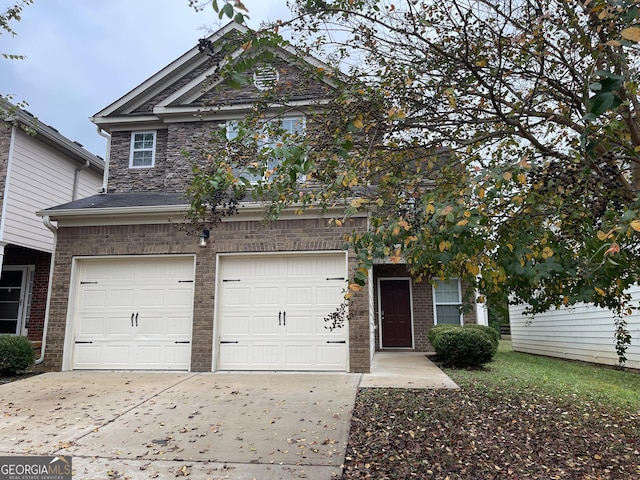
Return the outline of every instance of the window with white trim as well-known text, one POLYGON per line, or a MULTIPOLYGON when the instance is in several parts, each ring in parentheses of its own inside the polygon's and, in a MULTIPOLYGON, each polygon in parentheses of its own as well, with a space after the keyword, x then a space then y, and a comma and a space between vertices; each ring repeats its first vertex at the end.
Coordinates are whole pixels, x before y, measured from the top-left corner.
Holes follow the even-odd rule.
POLYGON ((462 308, 461 288, 459 279, 451 279, 449 280, 435 280, 433 286, 433 293, 435 316, 435 325, 443 324, 462 325, 463 321, 461 306, 462 308))
MULTIPOLYGON (((283 136, 303 136, 305 131, 305 117, 286 117, 266 121, 263 125, 257 137, 257 148, 260 150, 268 148, 273 150, 283 145, 284 140, 283 136)), ((232 120, 226 122, 226 134, 227 140, 232 140, 238 137, 239 132, 238 121, 232 120)), ((266 170, 274 170, 283 159, 273 156, 267 160, 266 170)), ((246 175, 252 183, 256 183, 264 178, 256 175, 246 175)))
POLYGON ((130 162, 130 168, 146 168, 153 167, 155 163, 156 137, 156 131, 145 131, 141 132, 132 132, 131 137, 130 162))

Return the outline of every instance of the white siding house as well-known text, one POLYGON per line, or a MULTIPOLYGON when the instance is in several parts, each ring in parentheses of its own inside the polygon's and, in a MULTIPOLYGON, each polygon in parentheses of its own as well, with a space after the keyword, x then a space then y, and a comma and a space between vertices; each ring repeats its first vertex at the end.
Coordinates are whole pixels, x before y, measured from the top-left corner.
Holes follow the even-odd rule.
MULTIPOLYGON (((524 316, 525 305, 510 306, 510 317, 511 335, 513 350, 521 352, 609 365, 618 365, 618 358, 615 348, 615 329, 613 312, 590 305, 581 304, 571 307, 565 307, 532 316, 524 316)), ((627 360, 625 366, 631 368, 640 369, 640 311, 636 311, 626 319, 628 328, 633 340, 626 353, 627 360)), ((640 287, 636 286, 630 291, 633 305, 640 305, 640 287)))
POLYGON ((44 328, 51 256, 54 246, 54 235, 37 215, 36 211, 96 194, 103 184, 104 161, 62 135, 56 130, 0 98, 0 334, 6 334, 27 336, 36 345, 41 343, 44 328))

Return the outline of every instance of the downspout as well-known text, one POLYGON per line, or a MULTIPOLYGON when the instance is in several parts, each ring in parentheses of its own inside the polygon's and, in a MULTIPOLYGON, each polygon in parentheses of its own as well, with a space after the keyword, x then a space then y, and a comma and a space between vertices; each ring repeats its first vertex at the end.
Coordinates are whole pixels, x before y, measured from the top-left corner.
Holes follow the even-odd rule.
POLYGON ((72 196, 71 200, 73 201, 77 199, 78 190, 79 182, 79 172, 86 169, 90 167, 90 161, 86 160, 84 165, 79 167, 75 169, 74 178, 74 182, 73 187, 72 196))
POLYGON ((100 193, 107 193, 108 189, 108 184, 110 152, 111 136, 107 133, 102 131, 101 127, 97 126, 97 133, 101 136, 107 139, 106 153, 105 156, 103 178, 103 185, 101 189, 100 193))
POLYGON ((43 224, 52 232, 54 237, 53 242, 53 248, 51 256, 50 269, 46 305, 44 323, 42 337, 42 343, 40 351, 40 357, 35 361, 35 365, 40 364, 44 361, 46 346, 49 315, 53 281, 54 263, 57 244, 57 227, 52 224, 49 215, 43 217, 43 224))

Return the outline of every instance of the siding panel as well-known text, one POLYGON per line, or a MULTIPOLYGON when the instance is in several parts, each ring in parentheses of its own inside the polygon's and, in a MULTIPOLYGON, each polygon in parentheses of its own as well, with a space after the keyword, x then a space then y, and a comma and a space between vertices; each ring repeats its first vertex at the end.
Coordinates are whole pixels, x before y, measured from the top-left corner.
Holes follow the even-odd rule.
MULTIPOLYGON (((583 304, 575 306, 553 310, 532 317, 523 315, 525 305, 510 306, 510 319, 513 350, 522 352, 610 365, 617 365, 618 359, 615 349, 615 334, 614 316, 611 311, 583 304)), ((627 360, 626 367, 640 369, 640 312, 636 311, 626 319, 633 340, 626 353, 627 360)), ((632 296, 632 304, 637 305, 640 301, 640 287, 636 286, 630 292, 632 296)))
MULTIPOLYGON (((17 129, 10 174, 6 211, 4 241, 17 245, 50 252, 52 248, 52 233, 43 225, 42 219, 34 215, 36 211, 71 201, 74 181, 75 169, 82 165, 78 162, 69 160, 63 154, 21 131, 17 129)), ((84 194, 89 190, 93 195, 101 185, 102 180, 101 176, 92 171, 84 170, 80 172, 79 192, 84 194)))

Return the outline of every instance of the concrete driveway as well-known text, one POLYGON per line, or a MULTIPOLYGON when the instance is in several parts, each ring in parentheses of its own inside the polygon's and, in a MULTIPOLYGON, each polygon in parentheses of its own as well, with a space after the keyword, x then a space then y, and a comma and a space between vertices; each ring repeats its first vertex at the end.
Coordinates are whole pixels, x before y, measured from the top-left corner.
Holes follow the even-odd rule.
POLYGON ((135 479, 189 477, 195 479, 329 479, 340 475, 346 447, 350 418, 360 377, 354 374, 236 373, 205 373, 80 372, 45 373, 0 387, 0 405, 2 409, 0 423, 0 455, 71 455, 77 479, 135 479))

